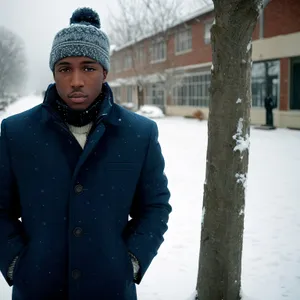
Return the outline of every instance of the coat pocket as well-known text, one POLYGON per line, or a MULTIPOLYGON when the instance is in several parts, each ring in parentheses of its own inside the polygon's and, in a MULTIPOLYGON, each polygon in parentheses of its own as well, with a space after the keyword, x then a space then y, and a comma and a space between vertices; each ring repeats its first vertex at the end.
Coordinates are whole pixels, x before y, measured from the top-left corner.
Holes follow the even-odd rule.
POLYGON ((129 253, 127 251, 128 256, 127 254, 128 258, 129 265, 130 275, 130 281, 131 279, 133 283, 134 279, 134 270, 132 261, 129 253))
POLYGON ((130 282, 133 282, 134 280, 134 271, 132 262, 131 257, 128 251, 127 247, 125 243, 123 243, 124 253, 125 251, 127 265, 127 269, 128 273, 127 273, 129 277, 128 278, 130 282))

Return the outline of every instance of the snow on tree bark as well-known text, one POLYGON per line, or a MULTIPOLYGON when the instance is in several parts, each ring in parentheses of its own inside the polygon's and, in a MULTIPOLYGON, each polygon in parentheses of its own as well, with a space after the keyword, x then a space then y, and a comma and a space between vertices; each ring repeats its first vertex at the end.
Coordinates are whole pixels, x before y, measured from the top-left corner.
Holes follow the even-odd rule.
POLYGON ((203 216, 197 285, 197 300, 240 300, 241 276, 241 269, 244 223, 245 191, 248 167, 250 126, 252 45, 251 40, 262 3, 262 0, 213 0, 215 9, 215 23, 212 27, 211 34, 213 57, 210 110, 208 125, 208 140, 206 174, 206 183, 204 187, 203 216))

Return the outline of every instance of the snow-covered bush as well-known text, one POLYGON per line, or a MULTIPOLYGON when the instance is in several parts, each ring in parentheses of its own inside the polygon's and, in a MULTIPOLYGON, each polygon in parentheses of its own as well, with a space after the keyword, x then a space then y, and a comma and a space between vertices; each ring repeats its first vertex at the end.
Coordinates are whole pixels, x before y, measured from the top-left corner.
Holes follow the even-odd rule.
POLYGON ((153 119, 158 118, 163 118, 165 116, 163 112, 159 107, 151 105, 143 105, 145 106, 141 106, 140 108, 136 113, 143 116, 153 119))

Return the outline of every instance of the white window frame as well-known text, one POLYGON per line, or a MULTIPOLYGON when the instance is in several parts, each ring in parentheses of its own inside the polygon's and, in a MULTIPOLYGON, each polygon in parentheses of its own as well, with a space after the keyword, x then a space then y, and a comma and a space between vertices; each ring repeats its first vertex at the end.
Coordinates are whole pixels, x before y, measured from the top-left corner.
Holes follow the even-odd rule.
POLYGON ((133 61, 131 53, 126 53, 124 59, 124 70, 127 70, 132 69, 133 65, 133 61))
POLYGON ((121 61, 120 57, 117 57, 115 60, 115 72, 117 73, 122 71, 122 68, 121 61))
POLYGON ((114 101, 118 103, 121 103, 121 86, 115 86, 117 87, 112 87, 113 97, 114 97, 114 101))
POLYGON ((197 72, 176 76, 177 85, 173 87, 172 95, 172 99, 173 105, 178 106, 204 107, 209 107, 210 95, 209 88, 211 84, 211 72, 207 71, 202 72, 197 72), (193 81, 192 78, 198 76, 203 79, 198 81, 193 81), (187 94, 182 96, 178 93, 183 93, 184 92, 187 94), (210 80, 206 79, 210 78, 210 80))
POLYGON ((268 87, 267 88, 268 81, 266 81, 266 77, 272 76, 272 74, 266 74, 266 64, 271 63, 276 63, 275 68, 276 71, 273 75, 278 77, 273 79, 272 84, 272 97, 276 104, 278 110, 280 103, 280 71, 281 73, 280 59, 270 59, 272 60, 261 61, 257 61, 253 63, 251 74, 252 102, 252 107, 257 108, 264 108, 264 100, 267 95, 267 91, 268 87), (255 66, 263 65, 263 69, 259 70, 255 66))
POLYGON ((133 86, 129 85, 131 86, 126 86, 126 102, 129 103, 133 103, 133 86))
POLYGON ((165 82, 159 82, 155 83, 152 83, 147 85, 146 90, 146 103, 151 105, 155 105, 161 107, 165 105, 166 101, 166 91, 165 82), (162 93, 163 93, 163 95, 162 99, 159 99, 159 97, 157 97, 158 101, 155 101, 153 95, 159 94, 162 93), (156 103, 159 102, 161 103, 156 103))
POLYGON ((211 30, 212 26, 214 23, 214 19, 206 22, 205 21, 204 32, 204 43, 206 44, 210 44, 211 42, 211 30))
POLYGON ((139 65, 143 65, 145 61, 145 48, 143 44, 142 45, 138 45, 136 51, 136 60, 139 65))
POLYGON ((192 49, 192 28, 190 27, 186 28, 185 28, 178 31, 175 36, 175 54, 178 55, 186 53, 191 51, 192 49))
POLYGON ((167 55, 167 46, 166 41, 162 40, 157 40, 159 41, 153 41, 152 44, 150 51, 151 57, 151 62, 152 64, 166 61, 167 55), (161 51, 162 53, 158 53, 161 51), (159 55, 162 54, 163 53, 163 55, 159 55))

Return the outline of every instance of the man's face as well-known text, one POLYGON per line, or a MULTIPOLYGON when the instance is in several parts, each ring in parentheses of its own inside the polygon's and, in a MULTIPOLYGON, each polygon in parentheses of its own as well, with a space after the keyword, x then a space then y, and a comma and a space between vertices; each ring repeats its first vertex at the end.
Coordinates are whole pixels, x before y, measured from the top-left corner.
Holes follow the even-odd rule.
POLYGON ((79 110, 83 110, 89 107, 99 95, 101 91, 103 82, 106 80, 107 73, 99 63, 87 57, 69 57, 62 59, 56 63, 54 71, 54 79, 56 83, 56 87, 59 95, 64 102, 72 109, 79 110))

